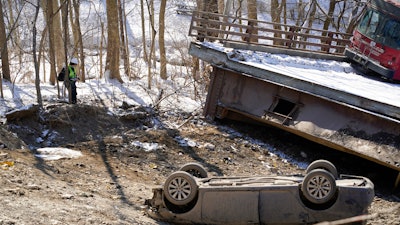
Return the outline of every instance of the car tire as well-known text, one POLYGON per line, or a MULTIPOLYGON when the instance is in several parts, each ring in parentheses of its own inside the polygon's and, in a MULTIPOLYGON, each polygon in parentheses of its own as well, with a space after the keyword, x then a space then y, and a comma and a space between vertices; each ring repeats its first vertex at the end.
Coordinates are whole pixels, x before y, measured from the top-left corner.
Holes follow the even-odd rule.
POLYGON ((179 206, 186 205, 193 201, 197 195, 198 187, 196 181, 192 175, 184 171, 178 171, 173 173, 169 176, 165 182, 163 189, 165 198, 170 202, 175 205, 179 206))
POLYGON ((201 164, 197 163, 188 163, 184 165, 178 170, 183 171, 184 171, 190 174, 195 177, 200 178, 207 178, 208 176, 208 174, 206 170, 201 164))
POLYGON ((315 161, 314 161, 308 166, 306 170, 306 174, 307 174, 313 170, 316 169, 323 169, 331 173, 335 179, 338 179, 338 173, 336 168, 333 163, 330 162, 326 160, 317 160, 315 161))
POLYGON ((333 175, 329 172, 323 169, 315 169, 306 174, 303 180, 301 188, 302 193, 305 198, 310 202, 318 205, 327 203, 331 201, 336 195, 337 188, 335 179, 333 175))

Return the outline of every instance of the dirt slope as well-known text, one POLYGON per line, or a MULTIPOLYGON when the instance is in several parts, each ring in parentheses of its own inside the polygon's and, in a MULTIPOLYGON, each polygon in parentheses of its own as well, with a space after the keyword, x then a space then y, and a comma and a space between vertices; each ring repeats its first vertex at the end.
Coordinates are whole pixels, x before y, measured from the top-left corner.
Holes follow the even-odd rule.
MULTIPOLYGON (((210 123, 205 121, 198 115, 190 115, 179 112, 157 112, 151 109, 135 106, 122 106, 116 114, 109 113, 106 109, 83 105, 52 104, 47 106, 43 110, 33 109, 27 112, 8 115, 8 123, 0 129, 0 169, 0 200, 0 225, 19 224, 167 224, 150 219, 144 212, 144 200, 152 197, 151 189, 163 183, 167 176, 185 163, 194 161, 202 163, 212 175, 294 174, 303 173, 302 169, 288 162, 288 158, 308 163, 317 158, 325 158, 334 162, 341 172, 379 177, 383 173, 391 173, 363 161, 355 161, 349 156, 330 151, 322 152, 321 147, 298 138, 271 128, 258 127, 235 123, 210 123), (83 157, 50 161, 35 157, 35 150, 29 150, 28 146, 32 149, 51 146, 64 147, 82 152, 83 157), (283 151, 285 155, 277 155, 276 149, 283 151), (358 167, 351 167, 356 162, 358 167)), ((385 182, 377 183, 377 195, 371 207, 371 213, 377 213, 377 217, 368 221, 368 224, 400 224, 399 192, 392 192, 385 182)))

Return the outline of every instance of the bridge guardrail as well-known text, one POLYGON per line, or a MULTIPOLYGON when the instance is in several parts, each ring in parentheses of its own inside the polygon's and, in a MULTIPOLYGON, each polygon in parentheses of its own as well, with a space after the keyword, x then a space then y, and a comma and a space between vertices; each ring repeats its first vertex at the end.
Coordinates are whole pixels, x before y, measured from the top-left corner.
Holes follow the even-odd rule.
POLYGON ((259 46, 260 52, 265 47, 269 47, 315 53, 343 56, 344 49, 350 42, 350 38, 352 34, 297 26, 256 20, 252 20, 240 17, 230 16, 214 13, 198 11, 193 11, 191 23, 189 32, 189 36, 195 37, 198 41, 219 41, 224 44, 229 43, 238 44, 242 46, 248 45, 259 46))

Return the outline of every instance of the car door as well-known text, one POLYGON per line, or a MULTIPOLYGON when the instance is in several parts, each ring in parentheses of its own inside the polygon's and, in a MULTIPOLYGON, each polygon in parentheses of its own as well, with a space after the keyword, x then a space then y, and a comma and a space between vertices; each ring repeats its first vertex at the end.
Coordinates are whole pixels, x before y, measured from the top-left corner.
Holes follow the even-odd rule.
POLYGON ((255 190, 251 191, 247 190, 237 190, 233 188, 224 188, 217 190, 211 190, 204 193, 202 201, 202 221, 206 223, 221 224, 228 224, 232 225, 243 224, 249 225, 250 224, 259 224, 259 213, 258 207, 259 191, 255 190))
POLYGON ((294 187, 283 187, 278 187, 270 188, 260 191, 259 205, 260 215, 260 224, 291 224, 306 223, 310 220, 310 216, 306 209, 300 202, 299 192, 298 188, 294 187))

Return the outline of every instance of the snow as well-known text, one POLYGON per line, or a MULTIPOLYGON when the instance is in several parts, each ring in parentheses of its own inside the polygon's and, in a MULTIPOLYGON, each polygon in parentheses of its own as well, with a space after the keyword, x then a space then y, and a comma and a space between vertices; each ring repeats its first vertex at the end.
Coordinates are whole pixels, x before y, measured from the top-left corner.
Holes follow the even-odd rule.
MULTIPOLYGON (((116 81, 97 77, 100 71, 97 54, 88 54, 86 60, 87 75, 95 78, 77 83, 78 100, 89 102, 108 108, 111 113, 124 102, 133 105, 153 106, 160 103, 160 110, 165 112, 178 109, 185 112, 192 112, 203 108, 207 90, 194 91, 195 87, 189 68, 182 66, 168 66, 169 80, 162 80, 155 74, 151 83, 151 88, 148 87, 147 66, 136 58, 141 55, 141 25, 138 19, 140 13, 138 4, 128 4, 127 19, 131 55, 134 72, 139 79, 131 80, 123 76, 124 83, 122 84, 116 81), (163 91, 162 100, 158 98, 163 91)), ((320 83, 336 89, 353 92, 358 95, 363 95, 396 106, 400 106, 400 89, 399 84, 385 83, 365 77, 357 72, 347 63, 325 60, 320 60, 248 51, 240 51, 246 64, 262 67, 311 82, 320 83), (358 87, 356 90, 350 87, 358 87)), ((171 61, 180 62, 189 57, 187 51, 190 40, 187 36, 191 16, 177 15, 174 7, 168 7, 166 23, 166 42, 168 46, 168 57, 171 61)), ((15 110, 20 110, 37 103, 36 89, 33 83, 22 83, 20 77, 15 77, 16 83, 3 82, 3 88, 4 98, 0 99, 0 116, 4 117, 5 113, 15 110)), ((99 42, 98 33, 100 20, 93 18, 93 11, 97 11, 97 15, 105 15, 104 8, 101 2, 82 3, 82 10, 81 15, 87 27, 83 27, 83 33, 90 35, 85 40, 88 47, 96 46, 99 42)), ((63 148, 44 148, 36 150, 37 156, 46 160, 54 160, 65 158, 83 157, 79 151, 63 148)), ((67 101, 67 97, 63 96, 59 100, 57 86, 47 84, 42 76, 41 91, 44 102, 67 101)), ((248 139, 254 143, 271 149, 271 156, 277 155, 296 164, 302 168, 306 166, 300 162, 295 162, 283 153, 269 145, 258 140, 248 139)), ((147 151, 154 151, 163 147, 156 143, 133 142, 132 145, 143 148, 147 151)), ((178 137, 177 142, 184 146, 196 146, 199 144, 187 138, 178 137)), ((228 52, 233 51, 213 42, 208 44, 214 48, 228 52)), ((41 68, 41 74, 43 77, 43 71, 49 71, 48 63, 45 69, 41 68)), ((62 83, 60 83, 61 93, 64 92, 62 83)), ((27 71, 33 65, 26 65, 27 71)), ((16 73, 19 68, 12 70, 16 73)), ((38 142, 44 141, 39 138, 38 142)), ((106 17, 100 19, 105 21, 106 17)), ((158 70, 156 66, 154 73, 158 70)), ((17 61, 13 65, 18 65, 17 61)))
POLYGON ((153 151, 157 151, 156 150, 164 148, 166 146, 161 145, 157 143, 151 143, 145 142, 136 141, 132 142, 132 145, 140 148, 147 152, 153 151))
MULTIPOLYGON (((400 99, 400 88, 398 84, 387 83, 369 78, 359 74, 351 68, 348 63, 332 61, 307 59, 308 64, 303 64, 304 60, 300 58, 296 61, 296 57, 282 56, 282 61, 276 63, 267 56, 261 58, 261 69, 263 67, 276 72, 280 72, 288 76, 315 83, 338 90, 364 97, 391 105, 400 107, 400 102, 397 100, 400 99)), ((254 59, 250 59, 247 64, 251 65, 255 65, 254 59)))
POLYGON ((47 147, 49 148, 40 148, 36 150, 39 153, 34 155, 37 157, 46 160, 54 160, 65 159, 78 158, 82 156, 82 153, 79 151, 74 150, 66 148, 57 147, 53 148, 47 147))
POLYGON ((287 76, 317 84, 337 90, 349 93, 358 96, 395 106, 400 108, 400 84, 396 83, 391 83, 378 79, 373 79, 364 75, 352 68, 349 63, 331 60, 314 59, 295 56, 241 50, 236 50, 229 48, 224 48, 220 43, 205 43, 206 46, 228 54, 235 54, 235 58, 230 59, 239 61, 243 64, 249 65, 282 74, 287 76))
POLYGON ((195 147, 199 145, 193 140, 189 138, 179 136, 175 138, 175 139, 181 147, 182 146, 186 146, 195 147))

